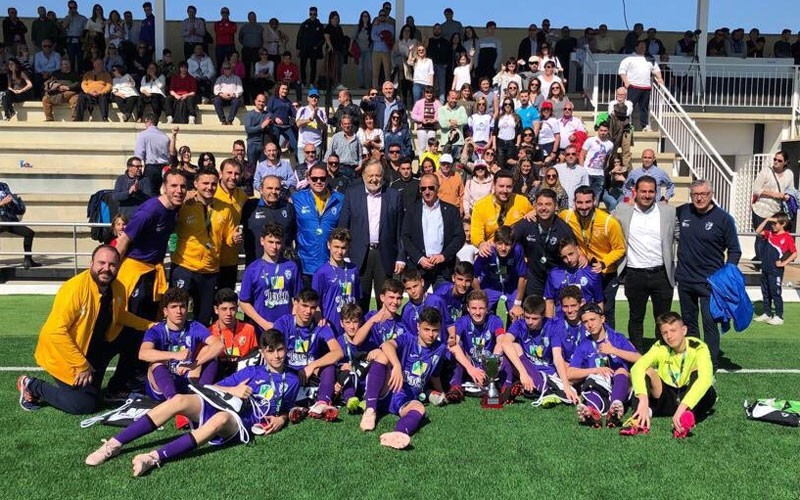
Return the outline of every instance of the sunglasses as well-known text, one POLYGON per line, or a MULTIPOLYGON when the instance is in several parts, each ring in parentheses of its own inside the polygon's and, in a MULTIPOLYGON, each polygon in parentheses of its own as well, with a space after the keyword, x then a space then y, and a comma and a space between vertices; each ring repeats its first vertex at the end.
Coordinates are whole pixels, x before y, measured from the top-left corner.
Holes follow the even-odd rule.
POLYGON ((368 95, 372 97, 375 97, 379 94, 375 93, 369 93, 368 95))
POLYGON ((336 166, 340 165, 340 162, 336 161, 328 161, 327 164, 329 166, 336 166))
POLYGON ((568 108, 567 108, 565 106, 564 111, 571 111, 574 109, 570 107, 568 108))
POLYGON ((324 176, 311 176, 313 177, 309 177, 310 181, 314 183, 321 183, 326 182, 326 177, 324 176))
POLYGON ((420 186, 419 188, 420 192, 433 191, 435 192, 437 188, 435 187, 437 186, 420 186))
POLYGON ((557 175, 553 174, 548 174, 544 176, 549 179, 556 179, 557 177, 557 175))
POLYGON ((534 135, 531 133, 524 133, 523 136, 526 137, 531 137, 534 135))
POLYGON ((304 153, 307 154, 315 154, 316 152, 316 150, 304 150, 304 153))
POLYGON ((389 154, 400 154, 400 150, 389 150, 389 154))
POLYGON ((577 153, 573 152, 567 152, 563 154, 566 156, 577 156, 577 153))
POLYGON ((774 157, 773 162, 778 162, 783 163, 784 161, 783 159, 779 158, 775 158, 774 157))
POLYGON ((494 156, 495 154, 495 153, 491 151, 488 151, 484 152, 484 155, 487 156, 494 156))

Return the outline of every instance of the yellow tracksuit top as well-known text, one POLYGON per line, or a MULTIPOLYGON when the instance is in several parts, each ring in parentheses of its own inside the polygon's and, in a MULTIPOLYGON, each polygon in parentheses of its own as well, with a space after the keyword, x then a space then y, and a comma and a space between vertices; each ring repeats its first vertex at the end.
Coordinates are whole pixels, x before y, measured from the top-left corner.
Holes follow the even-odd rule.
MULTIPOLYGON (((485 241, 492 241, 495 232, 498 228, 498 217, 500 213, 500 205, 495 202, 494 194, 489 194, 476 202, 473 208, 471 221, 470 236, 472 244, 476 246, 485 241)), ((511 206, 505 215, 504 225, 511 226, 523 218, 525 214, 532 210, 532 206, 527 198, 521 195, 516 194, 512 194, 511 206)))
POLYGON ((700 340, 692 337, 686 337, 687 348, 682 354, 674 351, 661 341, 657 343, 635 363, 631 370, 631 380, 634 392, 637 396, 647 394, 646 379, 646 372, 648 368, 654 368, 664 384, 677 388, 682 388, 688 385, 695 371, 697 378, 692 386, 684 396, 681 402, 691 409, 699 402, 711 386, 713 382, 713 368, 710 353, 706 344, 700 340))
MULTIPOLYGON (((234 227, 238 226, 241 222, 241 218, 243 207, 248 198, 246 193, 242 189, 237 187, 232 193, 226 193, 219 185, 215 193, 215 199, 227 203, 233 214, 234 227)), ((239 261, 240 245, 228 246, 230 245, 223 245, 220 255, 220 266, 227 266, 238 265, 239 261)))
POLYGON ((207 211, 201 202, 194 198, 184 203, 179 212, 176 230, 178 237, 176 251, 171 254, 171 262, 194 272, 205 273, 219 272, 220 262, 220 253, 223 245, 233 246, 233 235, 236 228, 233 214, 228 204, 215 199, 211 200, 207 211))
POLYGON ((567 209, 559 212, 559 217, 569 225, 575 236, 580 248, 590 261, 593 257, 605 265, 603 274, 615 274, 618 264, 624 257, 626 250, 625 238, 619 221, 607 212, 596 208, 593 216, 585 229, 581 227, 577 212, 572 209, 567 209))
MULTIPOLYGON (((91 340, 93 329, 99 313, 101 294, 88 269, 87 270, 65 282, 57 293, 50 313, 40 332, 34 355, 37 364, 55 378, 67 384, 73 384, 77 374, 90 368, 86 356, 91 340)), ((110 342, 117 338, 124 325, 144 332, 152 323, 126 311, 127 299, 124 286, 116 280, 111 283, 113 315, 111 324, 104 338, 110 342)))

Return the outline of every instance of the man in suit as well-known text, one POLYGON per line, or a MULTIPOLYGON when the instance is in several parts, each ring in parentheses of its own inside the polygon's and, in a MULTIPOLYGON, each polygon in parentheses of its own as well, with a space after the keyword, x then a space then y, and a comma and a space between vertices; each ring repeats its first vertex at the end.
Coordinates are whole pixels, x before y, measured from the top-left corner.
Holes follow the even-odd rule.
POLYGON ((675 208, 665 202, 657 204, 657 182, 655 178, 646 175, 639 178, 635 185, 634 204, 619 204, 614 213, 620 222, 627 242, 627 255, 618 268, 621 277, 624 272, 625 294, 629 303, 629 314, 628 329, 630 340, 639 351, 643 353, 643 324, 648 298, 652 298, 654 319, 666 312, 670 311, 675 283, 674 268, 674 244, 677 240, 678 232, 675 215, 675 208))
POLYGON ((375 98, 375 110, 376 128, 385 129, 390 122, 390 116, 392 111, 398 111, 401 115, 401 123, 405 123, 406 119, 406 111, 405 106, 402 100, 397 98, 394 85, 391 81, 385 81, 381 88, 382 95, 375 98))
POLYGON ((399 274, 405 268, 405 254, 401 238, 402 223, 404 214, 403 203, 399 192, 383 183, 382 164, 377 160, 371 160, 364 168, 362 173, 363 183, 358 183, 348 189, 338 225, 349 229, 352 237, 349 253, 351 262, 357 266, 361 280, 362 295, 360 305, 364 311, 370 310, 370 292, 374 286, 377 308, 381 307, 379 292, 385 280, 395 274, 399 274))
POLYGON ((422 200, 412 204, 406 212, 403 222, 402 241, 410 264, 419 268, 423 275, 426 288, 432 284, 434 288, 443 283, 450 281, 456 260, 456 255, 466 241, 459 210, 455 205, 439 200, 439 178, 434 174, 424 174, 419 182, 419 190, 422 200))

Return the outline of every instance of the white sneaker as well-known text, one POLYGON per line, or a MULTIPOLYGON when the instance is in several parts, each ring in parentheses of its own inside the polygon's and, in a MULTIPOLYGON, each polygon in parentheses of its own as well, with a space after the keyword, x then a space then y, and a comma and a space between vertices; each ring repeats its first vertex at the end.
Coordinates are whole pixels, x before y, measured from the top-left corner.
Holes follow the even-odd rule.
POLYGON ((189 116, 188 121, 189 124, 195 124, 195 120, 196 120, 195 116, 189 116))
POLYGON ((172 124, 173 122, 173 118, 172 116, 168 116, 167 119, 167 124, 172 124))
POLYGON ((774 316, 772 317, 766 321, 767 324, 775 326, 780 326, 784 324, 784 320, 778 316, 774 316))
POLYGON ((642 132, 652 132, 652 130, 650 126, 649 125, 644 127, 643 126, 642 132))
POLYGON ((762 315, 753 318, 753 321, 758 322, 768 322, 772 317, 766 314, 760 314, 762 315))

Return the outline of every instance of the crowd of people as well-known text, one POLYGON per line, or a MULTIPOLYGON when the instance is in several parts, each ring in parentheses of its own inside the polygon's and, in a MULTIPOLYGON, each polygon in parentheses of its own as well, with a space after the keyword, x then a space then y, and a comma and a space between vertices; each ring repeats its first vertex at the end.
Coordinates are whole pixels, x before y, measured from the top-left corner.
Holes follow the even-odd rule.
MULTIPOLYGON (((517 74, 515 58, 499 63, 502 45, 490 35, 479 39, 463 30, 464 42, 473 40, 476 71, 486 71, 472 93, 472 70, 455 73, 453 86, 441 86, 436 63, 424 62, 431 49, 409 43, 408 61, 414 61, 411 109, 402 102, 403 85, 386 80, 356 106, 347 89, 339 89, 339 106, 329 114, 320 106, 317 88, 309 89, 305 106, 288 100, 291 84, 279 80, 272 96, 259 91, 243 120, 246 138, 233 143, 230 157, 220 161, 206 152, 194 163, 175 119, 168 135, 158 128, 159 112, 141 114, 145 124, 112 194, 119 207, 109 240, 95 249, 88 269, 61 287, 38 341, 34 357, 54 381, 21 374, 17 383, 23 410, 50 406, 72 414, 94 413, 103 401, 125 400, 133 392, 143 392, 160 404, 88 456, 85 463, 94 467, 119 454, 122 447, 180 415, 191 431, 159 449, 132 458, 136 476, 207 443, 245 442, 307 417, 336 420, 341 408, 361 414, 360 429, 372 432, 380 414, 398 415, 395 431, 380 436, 382 445, 404 449, 425 418, 425 404, 456 404, 483 390, 489 364, 499 363, 498 385, 506 403, 524 395, 545 406, 574 403, 580 424, 619 428, 625 436, 648 432, 651 416, 670 416, 675 437, 683 438, 715 403, 713 373, 723 363, 718 322, 731 318, 738 327, 753 318, 749 300, 731 292, 745 290, 736 266, 742 254, 733 217, 715 203, 713 187, 706 179, 691 182, 688 204, 670 205, 675 186, 650 149, 642 151, 640 168, 631 168, 632 96, 643 76, 631 65, 622 72, 624 85, 589 132, 575 116, 553 59, 546 59, 542 74, 517 74), (616 299, 622 281, 628 301, 627 337, 617 330, 616 299), (643 322, 649 299, 656 319, 655 345, 645 343, 643 322), (103 390, 105 368, 118 355, 117 369, 103 390), (681 313, 670 311, 676 286, 681 313), (428 73, 425 80, 416 81, 417 64, 428 73), (245 254, 244 274, 238 274, 240 252, 245 254)), ((781 201, 788 193, 778 151, 774 193, 768 171, 754 190, 754 215, 765 240, 756 246, 764 266, 765 300, 776 306, 757 319, 781 324, 780 276, 797 254, 781 201)), ((185 52, 206 60, 204 22, 191 12, 184 24, 185 52)), ((375 22, 362 18, 385 45, 393 20, 387 2, 375 22)), ((217 62, 234 49, 235 26, 217 31, 217 62)), ((463 34, 448 8, 445 23, 434 27, 434 38, 463 34)), ((301 72, 312 80, 315 54, 300 50, 301 72)), ((77 110, 102 103, 101 95, 79 94, 77 110)), ((388 74, 392 57, 373 48, 372 59, 388 74)), ((6 186, 0 216, 16 202, 6 186)), ((182 62, 170 85, 191 77, 182 62)), ((92 71, 99 87, 104 69, 98 59, 92 71)), ((398 45, 419 34, 403 27, 398 45)), ((542 38, 559 52, 558 37, 542 38)), ((183 103, 184 112, 191 120, 192 104, 183 103)), ((648 48, 636 38, 632 51, 648 48)), ((325 43, 336 38, 323 29, 325 43)))

